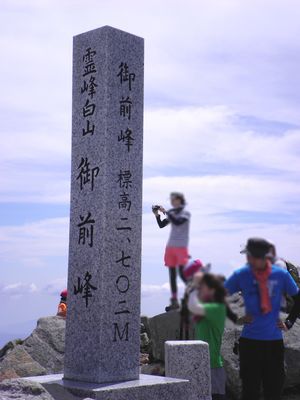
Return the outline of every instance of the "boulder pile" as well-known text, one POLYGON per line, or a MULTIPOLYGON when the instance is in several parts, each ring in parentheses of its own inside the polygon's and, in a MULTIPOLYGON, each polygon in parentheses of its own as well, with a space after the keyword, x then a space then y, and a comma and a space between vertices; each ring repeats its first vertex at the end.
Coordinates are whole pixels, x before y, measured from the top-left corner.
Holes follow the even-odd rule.
MULTIPOLYGON (((0 350, 0 399, 45 400, 51 400, 51 396, 38 384, 32 384, 19 378, 24 377, 59 373, 63 373, 64 351, 65 319, 58 317, 45 317, 38 320, 37 327, 25 341, 15 340, 10 342, 0 350)), ((141 372, 145 374, 164 375, 164 344, 166 340, 180 340, 180 314, 175 311, 155 316, 151 318, 141 317, 141 354, 140 358, 141 372)), ((287 375, 285 400, 300 400, 300 322, 297 322, 291 331, 285 334, 286 358, 286 369, 287 375)), ((235 344, 240 336, 241 328, 235 326, 228 321, 224 335, 222 350, 227 377, 228 392, 233 400, 240 400, 241 384, 239 377, 239 363, 238 354, 233 351, 235 344)), ((243 299, 239 296, 234 296, 229 299, 230 307, 240 316, 244 314, 243 299)), ((194 339, 194 332, 192 327, 189 331, 189 338, 194 339)), ((282 318, 287 317, 282 314, 282 318)))

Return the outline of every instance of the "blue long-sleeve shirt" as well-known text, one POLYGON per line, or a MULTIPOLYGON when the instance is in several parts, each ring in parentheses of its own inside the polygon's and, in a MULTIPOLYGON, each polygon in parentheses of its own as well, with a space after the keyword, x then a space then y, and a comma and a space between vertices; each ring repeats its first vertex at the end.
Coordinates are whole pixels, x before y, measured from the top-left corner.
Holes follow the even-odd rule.
POLYGON ((246 265, 232 274, 224 284, 230 295, 241 291, 243 296, 246 310, 246 314, 250 315, 253 319, 252 323, 244 325, 241 337, 258 340, 278 340, 282 339, 282 333, 277 325, 279 317, 282 296, 285 294, 292 296, 298 295, 298 288, 295 282, 287 271, 273 265, 271 273, 268 280, 269 293, 272 306, 272 311, 264 315, 261 310, 259 287, 254 275, 250 266, 246 265))

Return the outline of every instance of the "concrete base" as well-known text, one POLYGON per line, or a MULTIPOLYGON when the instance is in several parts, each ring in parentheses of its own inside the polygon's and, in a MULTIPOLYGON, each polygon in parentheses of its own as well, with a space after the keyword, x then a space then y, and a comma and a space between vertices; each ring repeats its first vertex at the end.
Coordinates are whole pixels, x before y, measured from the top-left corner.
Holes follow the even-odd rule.
POLYGON ((169 378, 147 375, 140 375, 140 379, 131 381, 107 384, 92 384, 67 380, 63 380, 63 375, 57 375, 53 375, 25 378, 25 380, 37 382, 41 384, 50 394, 56 400, 79 400, 88 399, 111 400, 187 400, 190 386, 189 380, 169 378))

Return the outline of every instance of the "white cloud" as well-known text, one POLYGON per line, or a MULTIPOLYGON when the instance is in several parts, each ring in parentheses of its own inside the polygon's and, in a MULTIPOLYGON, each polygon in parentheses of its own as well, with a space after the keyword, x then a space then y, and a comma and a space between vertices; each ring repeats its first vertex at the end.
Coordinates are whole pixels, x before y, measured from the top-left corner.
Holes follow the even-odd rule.
POLYGON ((43 288, 43 292, 44 292, 48 293, 46 294, 55 295, 57 298, 61 292, 61 291, 65 289, 67 285, 67 281, 66 277, 64 278, 58 278, 52 281, 43 288))
POLYGON ((170 192, 177 190, 186 193, 188 203, 190 208, 198 212, 204 216, 208 214, 222 213, 230 211, 241 211, 291 213, 299 209, 298 203, 289 202, 292 199, 296 199, 300 194, 300 187, 287 180, 265 178, 252 176, 234 175, 218 175, 214 176, 162 176, 145 179, 144 184, 144 200, 146 204, 159 203, 166 203, 166 198, 170 192))
POLYGON ((16 282, 18 283, 9 284, 5 286, 0 287, 0 293, 1 295, 17 297, 25 295, 30 294, 36 293, 38 291, 37 286, 33 283, 24 283, 16 282))
MULTIPOLYGON (((227 263, 232 259, 240 260, 238 253, 240 246, 250 235, 267 236, 274 239, 288 256, 297 260, 299 234, 298 221, 296 217, 299 213, 299 203, 290 200, 300 198, 300 188, 291 181, 250 176, 234 175, 219 175, 215 176, 189 176, 175 177, 163 176, 144 179, 144 203, 146 208, 143 220, 144 249, 143 262, 145 266, 145 276, 146 282, 151 283, 151 274, 147 272, 150 265, 162 265, 163 250, 167 237, 168 228, 159 231, 149 209, 152 203, 161 203, 168 208, 168 193, 174 190, 179 190, 185 192, 188 202, 188 206, 192 213, 191 251, 194 256, 202 258, 204 262, 211 261, 216 265, 227 263), (253 213, 251 219, 245 220, 237 213, 253 213), (281 217, 278 223, 276 216, 281 217)), ((47 265, 47 259, 53 255, 66 257, 68 250, 68 233, 69 217, 55 218, 17 226, 0 226, 0 233, 1 247, 0 254, 2 264, 18 262, 22 266, 29 266, 42 267, 47 265)))
POLYGON ((67 253, 68 245, 68 231, 69 219, 67 218, 56 218, 38 221, 37 222, 16 226, 0 226, 0 237, 1 243, 0 256, 3 264, 13 260, 24 266, 33 265, 43 265, 43 262, 47 257, 65 255, 67 253), (34 260, 33 264, 31 264, 32 257, 34 260))
POLYGON ((40 285, 39 287, 36 283, 28 283, 20 282, 12 283, 0 286, 0 295, 10 296, 15 297, 20 297, 26 295, 34 295, 38 293, 45 295, 53 295, 59 297, 60 292, 65 289, 67 285, 66 281, 67 281, 66 277, 64 278, 57 278, 51 281, 44 286, 40 285))
POLYGON ((141 289, 141 293, 142 297, 148 297, 165 294, 169 294, 169 283, 165 283, 160 285, 148 284, 142 284, 141 289))
POLYGON ((145 113, 145 166, 160 168, 167 167, 176 167, 182 171, 193 169, 195 174, 201 174, 201 167, 223 164, 218 171, 224 173, 222 168, 249 168, 272 169, 277 172, 281 171, 298 172, 300 168, 299 150, 300 146, 300 130, 287 131, 281 135, 272 135, 261 132, 256 132, 246 127, 240 126, 238 116, 234 111, 225 107, 190 107, 186 108, 168 108, 151 110, 145 113))
MULTIPOLYGON (((218 190, 216 179, 225 184, 230 186, 233 179, 230 174, 239 175, 238 186, 247 187, 254 177, 258 183, 257 190, 262 190, 259 175, 265 174, 273 185, 293 185, 295 181, 299 181, 300 159, 299 155, 300 141, 300 131, 288 130, 280 135, 272 135, 250 130, 239 125, 237 115, 231 110, 225 107, 189 107, 176 109, 166 108, 146 111, 145 126, 145 144, 144 148, 146 172, 151 175, 163 175, 167 167, 167 175, 207 175, 206 179, 208 186, 218 190), (209 177, 210 171, 214 174, 225 175, 218 178, 209 177), (253 174, 249 178, 246 174, 253 174)), ((3 172, 0 179, 0 202, 11 202, 68 203, 70 198, 69 192, 70 184, 69 160, 71 148, 64 139, 62 146, 57 146, 58 134, 51 144, 48 140, 35 143, 35 135, 21 139, 18 133, 15 138, 8 141, 0 150, 3 172), (14 151, 15 141, 20 144, 20 150, 14 151)))
MULTIPOLYGON (((156 284, 145 284, 143 283, 141 287, 141 292, 142 298, 149 297, 164 295, 169 295, 170 291, 170 287, 169 282, 165 282, 167 283, 160 284, 154 285, 156 284)), ((183 282, 182 284, 181 282, 177 285, 181 292, 184 288, 183 282)))
POLYGON ((91 0, 88 7, 84 7, 81 1, 55 1, 47 2, 26 2, 26 6, 17 2, 1 2, 1 36, 0 47, 8 62, 1 64, 3 98, 2 103, 4 107, 41 111, 48 115, 51 121, 61 110, 70 116, 72 36, 99 26, 109 24, 145 37, 146 41, 146 93, 148 101, 155 104, 169 103, 195 105, 228 105, 243 114, 260 116, 267 119, 299 122, 298 104, 299 70, 299 3, 295 0, 243 0, 206 1, 190 0, 188 4, 178 0, 154 0, 150 3, 133 0, 129 0, 126 5, 128 11, 124 19, 122 0, 107 2, 91 0), (11 75, 11 65, 23 65, 14 72, 13 79, 5 79, 11 75), (13 20, 15 25, 14 30, 9 29, 13 20))

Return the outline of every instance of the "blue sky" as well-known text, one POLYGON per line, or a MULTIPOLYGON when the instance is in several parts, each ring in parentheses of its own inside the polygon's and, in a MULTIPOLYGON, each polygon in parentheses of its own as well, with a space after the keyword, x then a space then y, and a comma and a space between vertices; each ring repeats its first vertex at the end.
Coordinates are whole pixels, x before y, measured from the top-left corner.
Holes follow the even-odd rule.
POLYGON ((92 0, 88 2, 59 0, 2 0, 0 6, 0 46, 2 57, 0 68, 0 111, 1 115, 0 178, 0 301, 0 332, 17 332, 30 321, 55 312, 59 292, 65 285, 67 270, 71 128, 71 97, 72 35, 105 25, 110 25, 144 37, 146 42, 145 77, 145 117, 142 311, 149 315, 162 311, 168 300, 167 272, 162 263, 164 246, 168 233, 167 229, 159 231, 150 212, 151 203, 168 204, 168 192, 179 189, 185 193, 192 216, 190 252, 193 256, 212 263, 215 271, 228 274, 244 261, 238 250, 250 235, 265 236, 277 243, 280 255, 300 263, 299 245, 300 149, 299 76, 300 56, 300 6, 297 0, 234 0, 142 1, 92 0))

